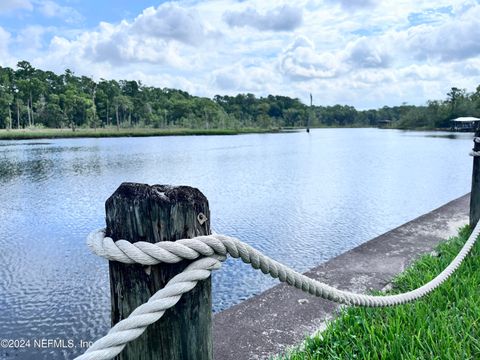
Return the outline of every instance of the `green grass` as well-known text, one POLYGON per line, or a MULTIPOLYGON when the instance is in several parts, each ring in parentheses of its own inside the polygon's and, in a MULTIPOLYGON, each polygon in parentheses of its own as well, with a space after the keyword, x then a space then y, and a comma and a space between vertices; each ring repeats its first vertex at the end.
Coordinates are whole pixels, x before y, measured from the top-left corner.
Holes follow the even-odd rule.
MULTIPOLYGON (((480 359, 480 243, 477 243, 472 251, 458 270, 450 279, 426 297, 413 303, 389 308, 345 308, 338 318, 332 321, 324 332, 307 340, 303 346, 280 358, 293 360, 308 359, 403 359, 409 360, 428 359, 480 359)), ((470 234, 470 228, 462 228, 458 236, 447 241, 438 247, 439 257, 423 256, 394 280, 393 288, 389 293, 398 293, 408 291, 420 286, 432 279, 444 269, 456 255, 470 234)))
POLYGON ((82 129, 77 129, 75 132, 70 129, 37 129, 5 130, 0 130, 0 140, 14 140, 31 139, 54 138, 68 138, 91 137, 99 138, 100 137, 135 137, 158 136, 191 135, 232 135, 252 133, 259 133, 276 132, 280 130, 276 129, 261 129, 253 128, 231 129, 184 129, 186 128, 170 129, 138 128, 122 128, 118 131, 116 128, 82 129))

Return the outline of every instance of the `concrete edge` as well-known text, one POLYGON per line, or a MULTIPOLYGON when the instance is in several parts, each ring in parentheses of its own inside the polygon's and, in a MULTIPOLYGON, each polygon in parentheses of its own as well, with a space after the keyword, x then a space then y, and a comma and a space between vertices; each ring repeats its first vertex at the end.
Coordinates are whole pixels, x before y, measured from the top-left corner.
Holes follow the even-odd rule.
MULTIPOLYGON (((302 342, 306 337, 323 328, 328 320, 335 317, 339 305, 325 300, 312 297, 296 289, 282 283, 268 290, 214 316, 214 358, 223 360, 234 359, 239 360, 266 359, 302 342)), ((361 293, 365 293, 371 290, 381 290, 399 273, 421 255, 430 252, 443 240, 457 234, 458 228, 468 223, 469 194, 465 195, 358 246, 306 272, 306 275, 339 288, 361 293)))

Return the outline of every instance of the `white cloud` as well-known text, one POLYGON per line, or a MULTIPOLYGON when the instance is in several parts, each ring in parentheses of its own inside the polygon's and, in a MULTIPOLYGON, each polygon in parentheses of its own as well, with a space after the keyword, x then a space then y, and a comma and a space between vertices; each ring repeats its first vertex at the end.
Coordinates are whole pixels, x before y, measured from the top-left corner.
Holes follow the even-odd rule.
POLYGON ((334 4, 338 4, 343 8, 341 9, 350 10, 355 10, 359 9, 370 8, 376 6, 379 2, 379 0, 325 0, 328 2, 334 4))
POLYGON ((82 55, 96 62, 106 62, 119 66, 134 62, 142 62, 156 64, 165 64, 175 67, 183 67, 188 64, 180 57, 180 52, 191 52, 191 50, 182 48, 181 43, 194 47, 199 46, 206 41, 218 37, 218 31, 213 31, 192 11, 182 8, 176 4, 166 3, 156 8, 147 8, 130 23, 125 20, 116 25, 108 23, 101 23, 96 31, 85 32, 73 40, 61 39, 63 41, 55 40, 57 47, 60 43, 65 48, 70 48, 72 54, 82 55))
POLYGON ((26 27, 21 30, 15 38, 16 44, 22 48, 26 52, 31 52, 41 50, 44 46, 44 35, 50 32, 56 31, 54 27, 45 27, 37 25, 32 25, 26 27))
POLYGON ((106 23, 102 23, 98 32, 86 33, 80 38, 72 42, 75 47, 82 47, 87 56, 92 56, 95 61, 105 61, 117 65, 121 65, 128 62, 163 62, 175 55, 166 40, 139 35, 130 31, 132 26, 125 22, 116 26, 106 23))
POLYGON ((0 66, 7 66, 11 64, 12 60, 9 51, 9 46, 11 38, 11 34, 5 30, 0 26, 0 66))
POLYGON ((39 14, 48 18, 59 18, 70 24, 81 22, 84 18, 78 11, 71 7, 59 5, 59 4, 52 0, 0 0, 0 15, 3 13, 10 13, 18 10, 35 11, 39 14))
POLYGON ((222 91, 222 93, 232 93, 245 92, 256 93, 265 91, 266 88, 271 92, 275 91, 274 86, 276 85, 275 74, 270 64, 263 64, 259 66, 251 65, 240 62, 223 68, 214 72, 213 76, 214 76, 212 85, 222 91))
POLYGON ((241 27, 248 26, 260 30, 283 31, 290 31, 296 29, 302 24, 303 16, 303 11, 301 7, 296 7, 287 5, 283 5, 269 10, 262 14, 250 7, 242 11, 227 11, 224 15, 224 19, 229 26, 236 27, 241 27))
POLYGON ((434 66, 426 64, 422 64, 420 65, 416 64, 412 64, 402 68, 398 69, 398 73, 401 78, 405 78, 417 81, 438 81, 442 79, 443 73, 441 68, 437 66, 434 66))
POLYGON ((382 69, 382 70, 373 71, 367 70, 361 70, 357 72, 352 73, 351 76, 353 83, 358 85, 360 84, 366 87, 368 87, 372 85, 377 86, 378 84, 382 84, 386 85, 389 84, 394 83, 397 79, 394 72, 390 70, 386 70, 382 69))
MULTIPOLYGON (((468 59, 467 61, 457 64, 454 65, 457 72, 463 75, 467 78, 471 78, 475 79, 480 77, 480 58, 476 58, 472 59, 468 59)), ((474 86, 478 86, 480 84, 474 84, 474 86)))
POLYGON ((317 78, 333 78, 339 76, 342 71, 343 73, 341 55, 327 52, 317 52, 314 43, 304 35, 296 39, 284 52, 280 58, 280 63, 279 67, 282 74, 293 80, 307 80, 317 78))
POLYGON ((28 0, 1 0, 0 3, 0 14, 5 13, 11 12, 17 10, 29 10, 29 11, 33 10, 33 6, 31 2, 28 0))
POLYGON ((67 23, 77 23, 81 22, 84 18, 78 11, 71 7, 66 6, 62 6, 55 2, 51 0, 36 0, 36 9, 43 15, 47 17, 54 17, 59 18, 63 20, 67 23))
POLYGON ((141 36, 149 36, 166 40, 174 40, 188 44, 195 45, 201 42, 210 35, 208 30, 196 12, 181 7, 174 3, 166 3, 156 8, 151 7, 144 10, 142 14, 137 17, 131 26, 131 30, 141 36))
POLYGON ((295 39, 294 43, 290 44, 280 57, 280 70, 282 74, 295 81, 304 81, 318 78, 327 79, 331 79, 346 75, 350 72, 358 71, 362 69, 366 69, 387 68, 391 63, 391 57, 388 51, 385 47, 370 40, 364 37, 352 41, 346 44, 343 49, 332 51, 327 50, 322 51, 316 48, 315 44, 304 35, 295 39))
POLYGON ((467 9, 458 16, 450 19, 443 23, 437 26, 427 25, 421 25, 413 28, 409 31, 407 40, 411 51, 416 55, 417 59, 439 59, 443 61, 448 61, 465 59, 478 56, 480 55, 480 28, 479 24, 480 14, 480 6, 475 6, 467 9))
POLYGON ((388 67, 391 61, 391 57, 387 50, 383 45, 365 37, 363 37, 348 45, 348 56, 347 61, 356 68, 379 68, 388 67))
POLYGON ((10 40, 10 34, 1 27, 0 28, 0 59, 3 59, 5 55, 9 54, 8 53, 8 47, 10 40))

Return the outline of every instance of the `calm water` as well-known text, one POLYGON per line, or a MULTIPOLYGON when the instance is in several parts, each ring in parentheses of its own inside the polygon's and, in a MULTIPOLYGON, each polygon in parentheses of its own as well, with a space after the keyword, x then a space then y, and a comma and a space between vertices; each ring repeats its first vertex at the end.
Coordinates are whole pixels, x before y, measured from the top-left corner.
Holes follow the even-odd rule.
MULTIPOLYGON (((123 181, 197 186, 209 198, 214 231, 239 237, 272 257, 302 272, 469 191, 472 161, 467 154, 472 146, 472 136, 463 134, 446 138, 444 133, 407 132, 371 129, 326 129, 303 133, 226 136, 94 139, 78 139, 0 142, 0 338, 32 340, 52 339, 74 340, 77 349, 54 349, 0 350, 0 358, 35 359, 64 359, 80 353, 79 341, 95 340, 109 329, 109 291, 107 262, 90 254, 85 244, 85 237, 91 230, 104 226, 104 202, 123 181)), ((277 284, 237 261, 229 261, 214 276, 214 309, 222 310, 277 284)))

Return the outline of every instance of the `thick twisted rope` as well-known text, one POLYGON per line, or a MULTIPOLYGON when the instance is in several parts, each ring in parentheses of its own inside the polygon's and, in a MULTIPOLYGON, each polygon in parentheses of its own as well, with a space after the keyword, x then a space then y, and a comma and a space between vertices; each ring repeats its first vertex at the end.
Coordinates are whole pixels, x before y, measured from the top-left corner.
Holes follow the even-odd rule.
MULTIPOLYGON (((474 150, 470 151, 469 155, 475 157, 479 157, 480 155, 480 151, 477 151, 474 150)), ((480 143, 480 137, 474 137, 474 143, 480 143)))
POLYGON ((255 269, 260 269, 263 273, 311 294, 329 300, 348 305, 372 307, 383 307, 401 304, 415 300, 429 293, 445 281, 456 270, 473 246, 480 232, 480 225, 477 225, 459 253, 449 266, 435 278, 420 288, 402 294, 383 296, 363 295, 337 289, 326 284, 310 278, 264 255, 249 245, 235 238, 222 235, 199 236, 195 238, 178 240, 174 242, 159 242, 154 244, 145 242, 131 243, 125 240, 119 240, 115 242, 110 238, 105 236, 103 230, 92 233, 88 239, 88 245, 94 253, 111 261, 117 261, 130 264, 136 263, 144 265, 153 265, 161 263, 176 263, 185 259, 190 260, 217 255, 224 257, 229 255, 251 265, 255 269))
POLYGON ((373 296, 354 293, 337 289, 323 283, 307 277, 280 263, 267 257, 252 247, 235 238, 222 235, 201 236, 191 239, 184 239, 173 242, 160 242, 155 244, 144 242, 131 243, 125 240, 114 241, 101 230, 91 233, 88 238, 88 245, 94 253, 111 261, 117 261, 129 264, 155 265, 161 263, 176 263, 185 259, 194 261, 181 273, 172 278, 165 287, 153 295, 148 302, 138 307, 125 319, 116 324, 104 337, 98 340, 82 355, 75 360, 106 360, 111 359, 120 353, 127 343, 137 338, 145 331, 146 327, 161 318, 166 310, 176 304, 183 294, 194 288, 198 281, 206 279, 211 275, 211 271, 219 268, 228 255, 241 259, 246 263, 279 280, 313 295, 344 304, 371 307, 385 307, 411 302, 428 294, 449 278, 460 265, 473 246, 480 233, 480 222, 475 228, 458 254, 448 266, 435 278, 419 288, 402 294, 373 296))

